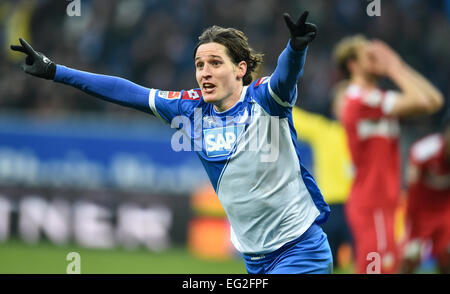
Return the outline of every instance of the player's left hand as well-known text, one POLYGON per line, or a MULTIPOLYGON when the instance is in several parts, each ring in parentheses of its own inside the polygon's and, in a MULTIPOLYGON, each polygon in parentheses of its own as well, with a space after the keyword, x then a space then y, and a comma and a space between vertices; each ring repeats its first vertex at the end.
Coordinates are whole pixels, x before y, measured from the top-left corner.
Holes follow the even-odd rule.
POLYGON ((299 18, 295 24, 288 13, 284 13, 283 16, 285 20, 287 26, 290 32, 291 38, 291 47, 295 50, 300 51, 306 48, 309 43, 313 41, 317 34, 317 25, 307 22, 306 21, 309 12, 305 11, 299 18))

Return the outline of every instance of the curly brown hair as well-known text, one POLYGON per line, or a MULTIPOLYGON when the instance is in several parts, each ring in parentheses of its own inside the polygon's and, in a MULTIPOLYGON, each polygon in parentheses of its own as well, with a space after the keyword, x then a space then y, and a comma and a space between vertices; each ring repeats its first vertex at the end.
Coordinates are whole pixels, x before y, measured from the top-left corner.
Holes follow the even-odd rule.
POLYGON ((227 48, 227 54, 236 65, 241 61, 245 61, 247 64, 247 71, 243 78, 243 85, 245 86, 250 84, 254 78, 252 74, 256 72, 258 68, 263 62, 263 54, 254 52, 252 48, 249 46, 248 39, 242 31, 232 28, 225 28, 215 25, 208 28, 198 37, 199 41, 194 50, 194 60, 198 48, 200 45, 213 42, 221 44, 227 48))

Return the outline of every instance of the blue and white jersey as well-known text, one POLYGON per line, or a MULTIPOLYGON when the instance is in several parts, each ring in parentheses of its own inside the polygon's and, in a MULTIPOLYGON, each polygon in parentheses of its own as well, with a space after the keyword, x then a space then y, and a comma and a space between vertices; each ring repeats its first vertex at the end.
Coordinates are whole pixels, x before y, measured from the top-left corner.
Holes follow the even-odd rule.
POLYGON ((292 109, 297 97, 297 80, 302 74, 307 50, 296 52, 288 45, 279 58, 277 68, 270 77, 263 77, 244 87, 239 100, 232 108, 224 112, 216 112, 212 104, 204 102, 200 89, 194 89, 186 91, 164 91, 142 87, 120 78, 92 74, 74 70, 63 66, 57 66, 55 81, 71 85, 102 99, 151 113, 177 130, 172 138, 172 147, 176 151, 196 151, 224 208, 231 226, 231 241, 239 252, 251 254, 261 254, 273 251, 302 235, 314 222, 321 223, 326 221, 330 210, 313 178, 303 165, 297 142, 297 135, 293 125, 292 109))
POLYGON ((243 88, 239 102, 232 108, 224 112, 217 112, 212 104, 205 103, 202 98, 200 89, 177 92, 169 92, 152 89, 149 96, 149 106, 155 115, 178 129, 180 133, 172 143, 172 147, 196 151, 225 210, 231 226, 231 240, 238 251, 245 253, 266 253, 276 250, 286 243, 297 238, 310 227, 326 206, 322 196, 313 178, 302 164, 297 143, 297 137, 292 118, 292 104, 283 101, 270 88, 270 77, 264 77, 243 88))

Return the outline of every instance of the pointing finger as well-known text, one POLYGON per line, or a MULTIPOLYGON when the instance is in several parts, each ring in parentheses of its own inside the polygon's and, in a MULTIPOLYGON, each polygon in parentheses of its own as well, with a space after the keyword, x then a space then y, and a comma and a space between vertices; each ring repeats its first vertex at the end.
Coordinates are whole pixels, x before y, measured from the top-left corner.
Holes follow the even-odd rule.
POLYGON ((25 49, 21 46, 17 45, 10 45, 10 49, 14 51, 23 52, 21 53, 26 53, 25 49))
POLYGON ((25 52, 23 52, 33 57, 37 57, 37 53, 34 50, 24 39, 20 38, 19 37, 20 44, 21 42, 23 49, 24 47, 25 52))
POLYGON ((300 17, 297 22, 296 25, 297 26, 298 26, 305 23, 307 18, 309 14, 308 10, 307 12, 306 10, 300 17))
POLYGON ((288 27, 292 32, 295 29, 295 25, 292 20, 289 14, 288 13, 284 13, 283 16, 288 27))

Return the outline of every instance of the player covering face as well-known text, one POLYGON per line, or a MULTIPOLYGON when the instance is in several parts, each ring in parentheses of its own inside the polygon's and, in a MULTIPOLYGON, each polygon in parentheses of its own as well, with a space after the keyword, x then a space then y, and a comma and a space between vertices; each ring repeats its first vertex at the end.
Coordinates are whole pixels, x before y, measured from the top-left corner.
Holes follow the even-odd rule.
POLYGON ((346 131, 353 164, 356 172, 346 207, 346 214, 352 231, 355 247, 356 266, 359 273, 365 273, 371 270, 371 263, 378 262, 381 273, 396 273, 398 263, 398 253, 394 235, 394 217, 400 193, 401 174, 400 167, 399 128, 398 118, 421 114, 434 113, 442 107, 443 101, 442 94, 420 74, 408 66, 396 52, 381 40, 369 40, 360 35, 344 38, 335 48, 335 61, 349 80, 349 84, 345 91, 343 105, 339 115, 346 131), (380 77, 387 77, 397 85, 400 91, 384 91, 378 87, 377 82, 380 77), (371 259, 372 253, 378 254, 378 260, 371 259))
POLYGON ((244 34, 236 29, 214 26, 205 30, 201 35, 193 56, 197 81, 199 88, 176 92, 143 87, 121 78, 84 72, 53 63, 42 54, 37 52, 24 40, 20 39, 21 46, 11 46, 12 50, 19 51, 28 55, 22 67, 29 74, 72 86, 104 100, 135 108, 153 115, 172 126, 182 116, 185 125, 194 126, 183 130, 187 142, 199 148, 195 150, 205 169, 228 217, 231 227, 231 241, 244 258, 249 273, 330 273, 332 269, 332 258, 327 238, 318 224, 326 221, 330 211, 315 181, 302 163, 292 119, 292 108, 297 98, 297 82, 303 73, 308 45, 315 37, 317 32, 316 25, 306 22, 308 13, 304 12, 295 24, 287 13, 283 16, 291 36, 286 47, 280 55, 277 66, 272 75, 253 80, 252 75, 262 60, 262 55, 253 52, 244 34), (264 145, 257 145, 269 138, 276 138, 277 158, 264 156, 264 145), (257 134, 262 137, 261 141, 256 141, 256 148, 250 151, 245 148, 246 138, 254 139, 257 134))

